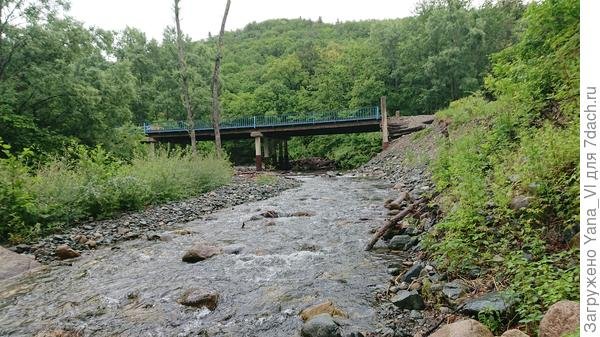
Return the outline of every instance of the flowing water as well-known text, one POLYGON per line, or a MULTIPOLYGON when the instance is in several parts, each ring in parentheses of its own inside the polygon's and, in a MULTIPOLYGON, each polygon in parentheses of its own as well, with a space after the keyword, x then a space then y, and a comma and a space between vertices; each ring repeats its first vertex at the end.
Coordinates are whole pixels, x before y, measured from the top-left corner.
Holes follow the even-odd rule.
POLYGON ((385 256, 364 252, 363 248, 370 236, 370 229, 379 226, 385 213, 382 205, 390 187, 373 181, 344 177, 335 178, 307 176, 297 178, 304 182, 301 186, 264 201, 245 204, 214 213, 214 219, 193 221, 184 226, 195 233, 188 235, 174 235, 171 242, 137 240, 90 252, 68 265, 64 263, 51 266, 33 275, 0 285, 0 336, 31 336, 40 331, 59 329, 77 330, 88 336, 298 336, 302 323, 298 314, 304 307, 330 299, 350 316, 348 320, 340 320, 344 330, 376 330, 374 293, 377 286, 384 285, 388 279, 385 256), (183 263, 180 256, 196 241, 221 246, 236 244, 245 247, 239 255, 222 254, 195 264, 183 263), (220 295, 218 307, 214 312, 182 306, 176 302, 182 293, 193 286, 217 291, 220 295), (297 216, 247 221, 251 216, 272 209, 280 213, 313 212, 313 216, 297 216))

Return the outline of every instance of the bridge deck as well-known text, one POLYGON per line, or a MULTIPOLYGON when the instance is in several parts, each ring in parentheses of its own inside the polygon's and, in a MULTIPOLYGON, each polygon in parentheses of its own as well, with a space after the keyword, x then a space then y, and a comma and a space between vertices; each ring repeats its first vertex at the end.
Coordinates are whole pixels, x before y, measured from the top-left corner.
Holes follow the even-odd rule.
MULTIPOLYGON (((252 132, 262 132, 264 136, 271 138, 286 138, 294 136, 371 132, 380 131, 381 114, 378 107, 356 109, 355 111, 336 112, 295 116, 286 115, 282 116, 257 116, 221 121, 220 126, 222 139, 236 139, 249 138, 252 132)), ((169 122, 149 123, 144 123, 144 131, 147 136, 161 142, 167 142, 184 143, 189 142, 188 127, 185 121, 170 121, 169 122)), ((197 140, 210 140, 214 138, 213 126, 208 121, 195 121, 194 126, 197 140)))

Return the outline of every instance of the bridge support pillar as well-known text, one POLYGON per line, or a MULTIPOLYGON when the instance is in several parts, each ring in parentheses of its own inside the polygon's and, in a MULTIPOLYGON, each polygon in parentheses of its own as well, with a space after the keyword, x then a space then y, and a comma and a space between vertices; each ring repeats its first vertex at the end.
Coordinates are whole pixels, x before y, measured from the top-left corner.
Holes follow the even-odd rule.
POLYGON ((262 133, 258 132, 252 132, 250 137, 253 137, 255 141, 255 155, 256 167, 256 171, 262 171, 263 167, 262 166, 262 157, 261 150, 262 146, 261 145, 262 133))
POLYGON ((278 139, 279 140, 276 140, 275 148, 276 154, 276 165, 278 169, 283 169, 283 152, 282 141, 278 139))
POLYGON ((286 170, 290 170, 291 168, 289 158, 288 144, 288 140, 284 138, 283 143, 283 168, 286 170))

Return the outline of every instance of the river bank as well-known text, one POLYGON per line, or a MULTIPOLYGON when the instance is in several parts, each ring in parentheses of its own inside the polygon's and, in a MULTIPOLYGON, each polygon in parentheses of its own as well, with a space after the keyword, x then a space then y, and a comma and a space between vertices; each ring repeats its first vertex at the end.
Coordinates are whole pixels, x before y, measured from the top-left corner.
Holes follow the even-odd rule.
POLYGON ((257 175, 247 170, 238 169, 230 183, 215 190, 186 200, 168 203, 156 206, 151 206, 140 212, 130 212, 114 218, 95 221, 92 217, 89 221, 77 224, 63 233, 49 236, 33 243, 14 246, 9 249, 21 254, 32 254, 39 262, 48 263, 59 259, 56 253, 57 247, 65 245, 79 253, 122 242, 136 239, 159 240, 169 240, 168 232, 184 226, 186 222, 202 219, 210 219, 212 213, 221 209, 272 197, 287 189, 299 186, 299 182, 279 175, 257 175))

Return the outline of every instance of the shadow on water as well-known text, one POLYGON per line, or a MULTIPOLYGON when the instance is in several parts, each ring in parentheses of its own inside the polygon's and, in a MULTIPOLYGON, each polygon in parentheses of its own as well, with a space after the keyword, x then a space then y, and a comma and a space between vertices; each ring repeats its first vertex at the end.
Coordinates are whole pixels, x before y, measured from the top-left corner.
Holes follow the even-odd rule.
POLYGON ((378 181, 340 177, 296 177, 303 182, 301 186, 264 201, 245 204, 215 213, 215 220, 195 221, 184 225, 194 234, 174 237, 170 242, 136 240, 91 252, 68 265, 54 265, 26 278, 0 285, 0 336, 30 336, 39 331, 57 329, 74 329, 82 331, 84 335, 107 336, 298 336, 301 322, 297 315, 304 307, 329 299, 349 314, 350 318, 343 322, 344 328, 355 327, 368 330, 375 330, 374 289, 387 282, 385 254, 364 253, 363 248, 370 236, 370 229, 381 224, 384 213, 381 201, 387 196, 389 186, 378 181), (240 255, 223 254, 195 264, 182 263, 181 258, 184 251, 197 241, 219 246, 234 244, 244 246, 240 255), (188 308, 177 303, 178 296, 190 287, 201 287, 217 291, 221 295, 216 311, 188 308), (313 216, 248 219, 267 210, 274 210, 280 213, 313 212, 313 216))

